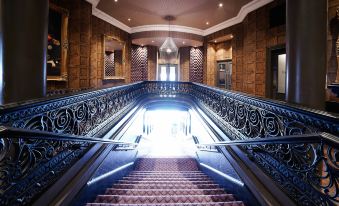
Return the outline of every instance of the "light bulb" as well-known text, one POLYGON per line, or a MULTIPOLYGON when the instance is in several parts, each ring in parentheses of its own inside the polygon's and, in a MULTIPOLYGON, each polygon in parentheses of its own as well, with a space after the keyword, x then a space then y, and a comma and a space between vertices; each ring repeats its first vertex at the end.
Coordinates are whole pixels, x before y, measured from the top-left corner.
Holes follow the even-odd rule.
POLYGON ((171 53, 173 51, 169 48, 167 48, 166 51, 167 53, 171 53))

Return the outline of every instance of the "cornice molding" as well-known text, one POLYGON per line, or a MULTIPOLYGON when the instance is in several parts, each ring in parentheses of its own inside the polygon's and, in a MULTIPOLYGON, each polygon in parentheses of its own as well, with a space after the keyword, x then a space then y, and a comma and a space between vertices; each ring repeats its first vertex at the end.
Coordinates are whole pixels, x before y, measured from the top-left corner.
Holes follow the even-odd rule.
POLYGON ((243 22, 243 21, 250 12, 254 11, 263 6, 274 1, 275 0, 254 0, 247 4, 242 7, 239 12, 237 16, 225 21, 221 23, 204 30, 203 36, 206 36, 221 30, 237 24, 243 22))
POLYGON ((92 6, 92 7, 96 8, 98 4, 100 1, 101 0, 85 0, 93 5, 92 6))
POLYGON ((117 27, 127 32, 128 33, 132 33, 132 28, 119 21, 107 14, 96 8, 92 7, 92 14, 97 17, 117 27))
MULTIPOLYGON (((169 30, 169 26, 167 25, 143 25, 145 26, 132 27, 131 29, 131 33, 135 33, 149 31, 167 31, 169 30)), ((199 29, 191 27, 182 26, 178 25, 170 25, 170 31, 174 31, 178 32, 189 33, 195 34, 203 36, 204 30, 199 29)))
MULTIPOLYGON (((206 36, 221 30, 237 24, 242 22, 249 13, 275 0, 254 0, 249 3, 243 6, 240 10, 236 17, 234 17, 221 23, 211 27, 205 30, 203 30, 196 28, 177 25, 171 25, 170 28, 171 31, 190 33, 203 36, 206 36)), ((111 16, 100 10, 96 8, 100 0, 85 0, 92 4, 92 14, 97 17, 125 31, 129 33, 135 33, 147 31, 168 31, 168 25, 146 25, 134 27, 130 27, 119 21, 111 16)))

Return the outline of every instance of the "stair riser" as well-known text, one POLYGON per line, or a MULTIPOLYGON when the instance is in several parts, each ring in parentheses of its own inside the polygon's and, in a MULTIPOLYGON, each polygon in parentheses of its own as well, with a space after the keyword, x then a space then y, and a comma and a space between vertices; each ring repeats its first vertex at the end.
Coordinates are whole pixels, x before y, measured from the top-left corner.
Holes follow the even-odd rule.
POLYGON ((108 195, 121 195, 140 196, 151 196, 151 195, 155 196, 174 195, 212 195, 221 194, 225 194, 227 193, 223 190, 222 189, 218 190, 162 190, 164 191, 158 190, 151 191, 149 190, 121 190, 107 189, 105 194, 108 195))
POLYGON ((159 203, 191 203, 212 202, 222 202, 233 201, 236 199, 231 195, 220 195, 192 196, 137 196, 139 197, 131 196, 119 196, 111 195, 113 196, 107 195, 99 195, 96 200, 96 202, 105 203, 114 203, 125 204, 138 203, 142 204, 159 203))
POLYGON ((206 181, 190 181, 186 180, 178 181, 149 181, 145 180, 139 181, 121 180, 117 183, 126 184, 145 184, 152 185, 157 184, 155 185, 162 184, 191 184, 195 185, 204 184, 213 184, 214 182, 210 181, 212 180, 206 181))
POLYGON ((123 180, 138 181, 186 181, 206 181, 211 180, 211 179, 207 177, 203 177, 197 178, 192 177, 186 178, 188 177, 176 178, 168 178, 164 177, 160 178, 161 177, 138 177, 124 177, 123 180))

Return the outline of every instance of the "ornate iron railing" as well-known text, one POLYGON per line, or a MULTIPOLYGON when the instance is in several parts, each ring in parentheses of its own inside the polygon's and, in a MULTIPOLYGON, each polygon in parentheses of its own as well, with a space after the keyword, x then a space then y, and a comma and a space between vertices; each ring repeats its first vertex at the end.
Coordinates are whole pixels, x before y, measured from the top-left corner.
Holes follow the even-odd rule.
MULTIPOLYGON (((233 92, 216 89, 199 84, 193 84, 191 93, 194 100, 205 113, 208 116, 212 119, 231 140, 246 140, 256 138, 263 138, 317 133, 326 132, 336 136, 339 134, 339 122, 338 117, 325 112, 299 107, 289 105, 285 103, 257 98, 251 96, 233 92)), ((277 159, 272 153, 273 148, 262 148, 261 152, 254 152, 246 147, 242 147, 243 151, 252 157, 253 161, 262 168, 264 172, 270 176, 290 197, 296 201, 298 205, 331 205, 339 203, 338 174, 339 169, 338 164, 334 164, 329 174, 326 167, 317 169, 324 172, 320 178, 334 180, 330 194, 323 186, 324 182, 318 182, 318 187, 311 187, 307 179, 311 174, 302 175, 302 170, 296 172, 291 165, 285 164, 277 159)), ((274 148, 277 150, 285 151, 285 156, 298 157, 298 148, 292 143, 284 146, 279 145, 274 148), (283 150, 286 146, 289 149, 283 150)), ((336 154, 338 147, 331 151, 336 154)), ((335 158, 330 160, 336 160, 335 158)))
POLYGON ((0 205, 20 205, 29 203, 41 192, 54 182, 96 143, 88 139, 93 136, 100 138, 105 134, 128 112, 137 105, 140 98, 144 93, 143 88, 141 83, 75 94, 71 96, 65 96, 57 98, 47 98, 22 104, 15 104, 3 106, 0 111, 0 123, 2 126, 33 130, 33 135, 28 138, 23 138, 23 135, 15 136, 13 132, 9 133, 2 131, 0 138, 0 205), (67 134, 71 137, 62 141, 54 139, 59 134, 67 134), (84 141, 76 138, 71 135, 81 135, 89 141, 84 141), (38 135, 37 130, 48 132, 43 135, 38 135))
MULTIPOLYGON (((281 136, 311 134, 325 132, 339 136, 339 126, 338 117, 327 113, 289 105, 284 103, 263 99, 239 93, 222 90, 195 83, 185 82, 157 82, 145 81, 124 86, 74 94, 75 95, 56 98, 48 98, 23 104, 6 105, 0 111, 0 125, 31 130, 38 130, 60 134, 83 135, 100 138, 128 112, 144 100, 161 98, 170 101, 178 98, 185 99, 195 103, 208 117, 212 119, 231 140, 244 140, 262 138, 275 138, 281 136)), ((36 139, 30 143, 16 137, 18 148, 22 148, 24 152, 17 153, 21 149, 11 150, 11 154, 24 155, 26 160, 14 163, 28 171, 24 175, 6 171, 8 167, 6 157, 9 140, 14 141, 11 137, 1 136, 0 155, 0 179, 1 185, 12 184, 9 196, 28 203, 34 195, 27 192, 34 190, 39 191, 48 186, 56 179, 80 157, 84 154, 93 143, 79 147, 72 144, 62 143, 47 143, 53 140, 36 139), (8 179, 8 173, 14 177, 20 177, 16 179, 8 179), (46 154, 41 156, 39 150, 43 150, 46 154), (31 157, 39 159, 31 161, 31 157), (61 150, 57 153, 49 152, 61 150), (59 148, 57 149, 47 149, 42 148, 59 148)), ((331 176, 331 184, 336 185, 329 189, 323 188, 323 181, 318 181, 318 187, 311 186, 308 181, 314 170, 308 170, 306 176, 301 173, 306 170, 297 171, 293 166, 279 160, 277 150, 285 153, 284 159, 290 156, 301 161, 300 155, 307 155, 311 153, 303 153, 298 144, 290 144, 277 144, 273 147, 260 147, 260 150, 253 149, 248 146, 242 146, 243 151, 251 155, 254 161, 281 186, 288 195, 301 205, 327 205, 338 202, 338 157, 336 148, 322 158, 328 162, 332 162, 331 171, 327 171, 326 167, 319 168, 326 175, 317 179, 327 179, 331 176)), ((326 152, 318 147, 312 147, 308 151, 326 152)), ((0 192, 6 191, 2 186, 0 192)), ((317 157, 321 157, 320 152, 317 157)))
POLYGON ((66 134, 59 134, 48 132, 6 127, 2 126, 0 129, 0 179, 0 205, 24 205, 29 203, 34 196, 44 191, 47 186, 58 179, 59 175, 84 154, 92 145, 97 143, 104 144, 114 144, 116 148, 136 148, 137 144, 106 139, 95 138, 91 137, 77 136, 66 134))
MULTIPOLYGON (((251 158, 258 158, 258 155, 264 155, 273 157, 277 167, 283 167, 286 171, 287 175, 293 175, 295 179, 294 184, 302 185, 304 189, 311 193, 314 199, 298 199, 298 205, 338 205, 338 174, 339 164, 338 160, 339 156, 339 138, 329 134, 322 133, 318 134, 296 135, 289 136, 274 137, 227 141, 216 142, 208 144, 195 144, 199 150, 217 150, 217 148, 227 146, 246 146, 246 150, 251 154, 251 158), (303 185, 300 180, 309 184, 307 186, 303 185), (315 189, 318 193, 311 190, 315 189)), ((269 169, 277 170, 277 168, 272 168, 268 166, 269 169)), ((294 196, 294 198, 298 198, 298 196, 294 196)))
POLYGON ((7 105, 0 110, 0 124, 6 126, 36 130, 47 131, 57 133, 64 133, 78 135, 98 136, 97 132, 106 132, 112 124, 137 104, 138 99, 144 94, 144 89, 141 82, 124 86, 111 88, 75 94, 71 96, 66 96, 58 98, 46 98, 21 105, 19 104, 7 105), (107 128, 102 128, 106 126, 107 128))

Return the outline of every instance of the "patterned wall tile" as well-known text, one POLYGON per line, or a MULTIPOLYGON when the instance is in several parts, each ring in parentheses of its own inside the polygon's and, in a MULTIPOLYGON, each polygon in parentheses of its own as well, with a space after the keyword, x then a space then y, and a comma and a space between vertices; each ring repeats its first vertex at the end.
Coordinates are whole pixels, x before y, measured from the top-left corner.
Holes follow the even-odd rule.
POLYGON ((204 60, 203 51, 203 47, 198 47, 196 48, 192 47, 190 51, 190 64, 189 77, 189 81, 194 82, 203 83, 203 68, 204 60))
POLYGON ((106 78, 108 77, 112 77, 115 76, 115 61, 114 57, 115 53, 109 52, 105 52, 104 59, 104 69, 105 69, 104 73, 106 78))
POLYGON ((131 66, 131 82, 143 81, 148 79, 148 52, 147 47, 143 47, 134 45, 132 47, 131 66))

